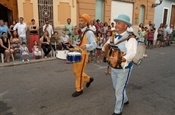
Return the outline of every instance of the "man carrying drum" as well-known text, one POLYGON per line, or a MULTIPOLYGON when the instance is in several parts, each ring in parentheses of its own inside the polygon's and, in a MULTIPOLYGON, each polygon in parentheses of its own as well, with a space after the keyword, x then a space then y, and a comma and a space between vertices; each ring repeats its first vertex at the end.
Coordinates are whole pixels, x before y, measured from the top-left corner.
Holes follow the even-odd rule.
POLYGON ((82 58, 80 62, 73 63, 73 72, 75 76, 75 86, 76 90, 72 95, 72 97, 76 97, 82 94, 83 94, 83 83, 86 82, 86 87, 88 88, 94 80, 93 78, 87 75, 84 71, 85 68, 88 61, 88 51, 90 51, 96 48, 97 45, 95 40, 95 36, 93 32, 88 29, 90 27, 88 27, 90 23, 90 16, 87 14, 82 14, 79 18, 79 27, 81 28, 81 32, 82 34, 80 36, 80 42, 77 47, 80 48, 82 56, 82 58))
MULTIPOLYGON (((116 98, 114 112, 112 115, 122 115, 122 109, 124 105, 129 104, 129 102, 126 93, 126 87, 128 83, 131 72, 133 66, 133 62, 132 61, 135 55, 136 55, 137 47, 137 42, 135 38, 134 37, 130 37, 130 39, 125 41, 121 42, 117 45, 118 47, 125 55, 122 56, 121 63, 122 63, 119 67, 115 68, 111 68, 111 75, 114 91, 115 89, 115 96, 116 98)), ((128 37, 129 35, 128 31, 127 33, 127 28, 131 26, 130 19, 127 15, 122 14, 117 17, 119 18, 114 19, 115 23, 116 23, 115 28, 117 33, 115 38, 114 39, 114 44, 115 44, 119 41, 128 37)), ((111 62, 109 63, 117 63, 117 57, 110 57, 109 61, 111 62)), ((108 40, 106 44, 104 46, 110 43, 110 40, 108 40)))

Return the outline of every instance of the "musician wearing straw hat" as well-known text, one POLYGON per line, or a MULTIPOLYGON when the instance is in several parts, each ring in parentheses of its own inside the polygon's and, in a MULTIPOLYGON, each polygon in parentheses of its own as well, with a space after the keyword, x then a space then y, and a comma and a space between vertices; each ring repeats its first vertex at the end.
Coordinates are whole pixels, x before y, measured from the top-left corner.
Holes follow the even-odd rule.
POLYGON ((88 75, 84 72, 86 65, 88 61, 88 51, 94 50, 95 49, 97 45, 95 40, 95 36, 93 32, 88 29, 88 27, 90 23, 90 16, 87 14, 82 14, 79 18, 79 26, 81 29, 81 33, 82 33, 79 38, 80 38, 80 42, 78 43, 77 48, 80 48, 82 56, 82 58, 80 62, 74 63, 73 64, 73 72, 75 76, 75 87, 76 91, 72 94, 72 97, 76 97, 82 94, 83 94, 83 84, 86 83, 86 87, 88 88, 94 80, 93 78, 88 75))
MULTIPOLYGON (((133 64, 132 60, 136 54, 137 46, 137 42, 135 38, 133 37, 132 37, 129 39, 124 41, 117 44, 118 48, 125 54, 122 58, 121 66, 120 66, 116 68, 111 68, 111 75, 113 87, 115 91, 115 96, 116 100, 115 102, 114 113, 111 115, 122 115, 122 110, 124 105, 129 104, 129 101, 126 94, 126 87, 128 83, 130 75, 132 70, 133 64)), ((131 26, 130 19, 127 15, 121 14, 115 19, 114 20, 116 24, 115 25, 116 34, 114 40, 114 44, 121 40, 127 38, 129 35, 129 31, 128 33, 127 28, 131 26)), ((117 57, 111 57, 110 60, 111 63, 117 63, 117 57)), ((109 41, 108 40, 106 44, 108 44, 111 42, 109 41)))

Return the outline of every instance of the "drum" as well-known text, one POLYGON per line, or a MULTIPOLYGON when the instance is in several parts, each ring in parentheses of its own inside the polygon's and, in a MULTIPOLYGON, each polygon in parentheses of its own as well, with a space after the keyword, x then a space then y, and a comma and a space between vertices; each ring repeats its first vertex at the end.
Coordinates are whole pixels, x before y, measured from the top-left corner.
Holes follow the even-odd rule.
POLYGON ((137 51, 135 56, 133 60, 134 64, 139 65, 141 64, 143 58, 143 54, 144 55, 146 51, 146 47, 144 43, 139 43, 137 47, 137 51))
POLYGON ((66 60, 67 53, 70 51, 67 50, 57 50, 56 53, 56 58, 66 60))
POLYGON ((82 58, 82 57, 80 52, 70 52, 68 53, 67 54, 67 55, 66 59, 67 57, 67 62, 75 63, 76 62, 80 62, 82 58))

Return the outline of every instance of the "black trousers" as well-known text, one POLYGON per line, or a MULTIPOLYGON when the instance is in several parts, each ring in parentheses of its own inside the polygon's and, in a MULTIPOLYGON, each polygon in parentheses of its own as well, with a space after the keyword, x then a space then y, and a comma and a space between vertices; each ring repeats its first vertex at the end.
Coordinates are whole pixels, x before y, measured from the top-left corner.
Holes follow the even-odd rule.
POLYGON ((68 43, 64 43, 66 44, 62 44, 64 50, 69 50, 69 48, 73 48, 73 46, 68 43))
POLYGON ((46 44, 42 44, 41 46, 44 52, 44 56, 46 56, 50 53, 51 49, 51 45, 46 44))

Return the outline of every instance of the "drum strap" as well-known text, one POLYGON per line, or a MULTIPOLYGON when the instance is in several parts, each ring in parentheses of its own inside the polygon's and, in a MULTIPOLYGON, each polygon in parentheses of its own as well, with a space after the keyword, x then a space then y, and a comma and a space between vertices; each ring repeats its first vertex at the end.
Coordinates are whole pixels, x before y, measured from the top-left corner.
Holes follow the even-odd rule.
POLYGON ((90 29, 88 28, 82 33, 84 34, 80 35, 80 40, 79 47, 81 45, 83 40, 82 40, 84 37, 87 31, 91 31, 94 32, 90 29))

